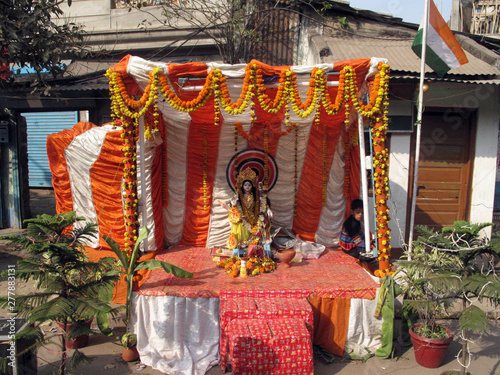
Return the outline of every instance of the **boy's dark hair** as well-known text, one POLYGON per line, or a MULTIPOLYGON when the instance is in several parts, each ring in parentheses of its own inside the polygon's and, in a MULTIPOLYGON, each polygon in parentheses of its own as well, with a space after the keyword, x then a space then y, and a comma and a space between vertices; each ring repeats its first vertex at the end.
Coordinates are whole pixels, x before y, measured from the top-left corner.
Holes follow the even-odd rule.
POLYGON ((357 209, 363 209, 363 201, 360 199, 354 199, 351 203, 351 210, 353 211, 357 209))

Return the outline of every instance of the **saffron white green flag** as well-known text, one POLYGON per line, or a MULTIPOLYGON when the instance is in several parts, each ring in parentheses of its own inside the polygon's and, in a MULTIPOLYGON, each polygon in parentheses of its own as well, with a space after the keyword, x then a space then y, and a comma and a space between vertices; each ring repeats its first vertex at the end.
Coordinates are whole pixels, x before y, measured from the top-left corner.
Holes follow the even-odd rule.
MULTIPOLYGON (((441 77, 445 75, 449 70, 464 64, 468 62, 467 58, 460 45, 439 12, 433 1, 434 0, 430 0, 429 18, 429 22, 427 30, 427 45, 425 62, 430 67, 441 77)), ((420 57, 422 56, 423 36, 423 31, 425 20, 425 15, 424 19, 420 25, 419 29, 413 43, 412 48, 415 53, 420 57)))

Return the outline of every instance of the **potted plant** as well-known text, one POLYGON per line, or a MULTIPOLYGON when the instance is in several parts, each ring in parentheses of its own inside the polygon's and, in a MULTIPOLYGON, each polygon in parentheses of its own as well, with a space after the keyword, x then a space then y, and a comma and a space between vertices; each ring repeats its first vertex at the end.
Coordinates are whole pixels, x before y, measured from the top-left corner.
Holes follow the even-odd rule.
POLYGON ((413 317, 418 316, 418 323, 411 325, 410 332, 416 352, 417 362, 426 367, 439 367, 442 363, 443 358, 429 359, 433 355, 443 352, 452 339, 450 330, 436 322, 452 305, 458 312, 460 335, 462 339, 462 373, 465 374, 468 365, 469 351, 467 338, 470 331, 481 332, 486 331, 488 326, 488 317, 480 302, 488 301, 497 306, 500 302, 500 280, 496 266, 500 252, 500 240, 495 238, 490 241, 488 237, 480 235, 482 230, 492 225, 491 223, 472 224, 464 221, 457 221, 450 227, 444 227, 440 232, 436 232, 425 226, 417 226, 416 228, 420 235, 414 244, 413 251, 405 254, 406 260, 400 261, 396 279, 403 292, 403 321, 414 321, 413 317), (433 340, 441 349, 431 349, 431 344, 426 341, 433 340), (422 348, 417 348, 421 340, 426 343, 422 348))
POLYGON ((127 361, 132 361, 138 359, 139 355, 136 348, 137 338, 135 334, 130 332, 131 310, 132 297, 134 277, 138 277, 138 270, 152 270, 162 268, 166 272, 172 274, 177 277, 186 278, 192 278, 193 274, 167 262, 154 259, 140 261, 139 247, 141 243, 149 234, 147 227, 142 227, 131 254, 121 249, 117 242, 108 236, 104 235, 103 238, 115 253, 118 259, 121 274, 124 275, 127 287, 126 300, 125 306, 126 312, 126 334, 122 337, 121 342, 124 347, 124 351, 122 354, 122 358, 127 361), (131 351, 137 353, 135 356, 131 355, 131 351))
MULTIPOLYGON (((39 325, 46 321, 57 321, 63 333, 61 337, 61 361, 58 373, 63 375, 66 370, 68 348, 72 342, 75 348, 71 361, 71 367, 88 358, 78 350, 78 343, 72 341, 93 333, 87 321, 94 317, 102 332, 109 335, 111 331, 108 326, 108 315, 117 315, 118 309, 112 309, 109 302, 113 285, 119 279, 119 273, 114 266, 114 259, 108 258, 94 262, 90 261, 84 251, 85 241, 97 235, 96 224, 88 223, 80 224, 86 219, 76 216, 75 212, 53 215, 40 215, 33 219, 26 220, 27 226, 27 234, 2 236, 0 238, 22 246, 31 257, 18 261, 15 276, 23 281, 31 280, 35 281, 35 289, 32 293, 24 295, 16 295, 14 312, 18 318, 26 318, 32 323, 16 335, 16 339, 27 338, 34 341, 33 349, 45 343, 46 339, 40 330, 39 325)), ((0 303, 4 308, 13 308, 8 298, 1 298, 0 303)))

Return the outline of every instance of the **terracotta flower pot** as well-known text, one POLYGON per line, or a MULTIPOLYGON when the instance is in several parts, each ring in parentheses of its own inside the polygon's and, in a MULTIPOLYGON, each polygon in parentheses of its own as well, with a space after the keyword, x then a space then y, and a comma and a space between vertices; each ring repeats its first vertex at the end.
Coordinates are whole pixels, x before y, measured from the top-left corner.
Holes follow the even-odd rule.
POLYGON ((277 251, 276 254, 278 258, 281 262, 284 268, 288 268, 292 265, 289 265, 295 256, 296 252, 294 249, 283 249, 285 250, 277 251))
MULTIPOLYGON (((88 345, 89 335, 82 335, 77 337, 69 339, 66 339, 66 347, 69 349, 77 349, 85 347, 88 345)), ((93 320, 92 318, 84 322, 81 323, 90 329, 91 325, 91 324, 93 320)), ((64 329, 64 324, 57 320, 56 321, 56 322, 61 329, 62 332, 64 329)), ((67 326, 67 331, 69 331, 71 327, 71 323, 67 323, 66 328, 67 326)))
POLYGON ((427 368, 436 368, 442 365, 449 345, 453 339, 453 335, 447 327, 443 327, 448 334, 448 339, 431 339, 419 336, 415 333, 415 329, 421 325, 421 323, 417 323, 411 327, 409 333, 412 338, 416 361, 420 365, 427 368))
POLYGON ((126 362, 130 362, 135 361, 139 359, 139 354, 137 350, 136 346, 134 346, 129 348, 125 347, 122 353, 122 359, 126 362))

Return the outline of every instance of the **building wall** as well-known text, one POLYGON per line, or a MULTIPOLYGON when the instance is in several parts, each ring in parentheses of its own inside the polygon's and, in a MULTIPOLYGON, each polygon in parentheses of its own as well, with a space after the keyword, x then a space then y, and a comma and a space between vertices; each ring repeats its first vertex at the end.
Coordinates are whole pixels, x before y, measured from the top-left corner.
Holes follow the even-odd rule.
MULTIPOLYGON (((391 219, 389 226, 391 230, 391 246, 397 248, 402 248, 405 241, 405 233, 407 214, 408 199, 407 199, 410 181, 409 177, 410 165, 410 160, 411 134, 407 132, 401 133, 394 132, 390 134, 390 149, 389 172, 390 179, 389 184, 390 191, 389 204, 391 219)), ((412 116, 414 109, 411 101, 395 100, 391 100, 389 107, 389 116, 412 116)))
MULTIPOLYGON (((484 222, 491 222, 493 218, 493 205, 494 201, 500 105, 499 90, 495 85, 483 85, 448 83, 430 83, 424 98, 424 107, 447 107, 457 109, 462 109, 463 116, 470 116, 472 112, 477 111, 477 124, 475 138, 472 142, 474 149, 474 158, 472 166, 471 197, 470 211, 468 220, 475 223, 484 222)), ((411 180, 409 173, 410 167, 411 133, 392 133, 390 144, 390 199, 392 242, 392 247, 403 247, 407 236, 405 229, 407 224, 406 219, 411 209, 411 202, 408 198, 409 185, 411 180)), ((404 104, 393 101, 390 105, 390 115, 411 114, 415 109, 412 105, 404 104)), ((459 117, 450 117, 448 121, 460 121, 459 117)))

